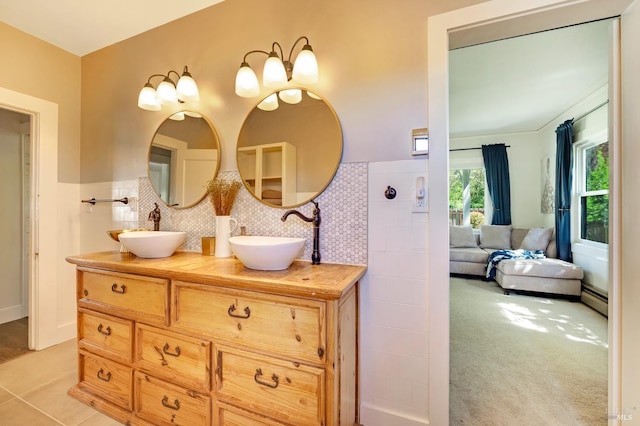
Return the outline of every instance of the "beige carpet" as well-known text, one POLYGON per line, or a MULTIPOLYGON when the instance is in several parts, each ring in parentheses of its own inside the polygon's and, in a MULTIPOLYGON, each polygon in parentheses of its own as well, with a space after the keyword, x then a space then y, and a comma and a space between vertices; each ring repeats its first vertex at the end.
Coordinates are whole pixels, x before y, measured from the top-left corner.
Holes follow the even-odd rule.
POLYGON ((504 296, 495 282, 456 278, 451 278, 451 318, 450 425, 606 425, 607 395, 607 322, 605 317, 583 304, 562 299, 519 295, 504 296))
POLYGON ((0 363, 3 363, 9 360, 17 357, 29 352, 28 345, 28 318, 26 318, 2 324, 0 324, 0 363))

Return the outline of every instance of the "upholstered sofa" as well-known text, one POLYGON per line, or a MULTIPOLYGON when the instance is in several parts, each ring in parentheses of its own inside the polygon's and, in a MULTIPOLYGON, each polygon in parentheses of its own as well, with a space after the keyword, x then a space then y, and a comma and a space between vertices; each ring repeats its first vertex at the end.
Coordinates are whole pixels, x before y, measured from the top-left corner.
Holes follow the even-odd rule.
POLYGON ((557 254, 555 240, 551 229, 539 228, 526 229, 503 226, 482 225, 478 234, 469 227, 450 226, 450 273, 486 277, 489 255, 496 250, 509 249, 542 250, 547 257, 540 259, 504 259, 497 264, 495 272, 495 280, 508 295, 510 291, 523 291, 565 295, 580 297, 583 269, 577 265, 556 258, 557 254))

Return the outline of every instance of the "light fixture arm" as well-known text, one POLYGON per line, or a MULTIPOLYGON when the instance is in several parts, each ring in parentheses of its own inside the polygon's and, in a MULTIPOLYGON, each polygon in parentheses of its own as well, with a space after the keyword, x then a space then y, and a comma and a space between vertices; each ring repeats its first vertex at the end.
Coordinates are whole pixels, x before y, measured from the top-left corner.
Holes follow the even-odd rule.
POLYGON ((160 77, 164 78, 167 77, 163 74, 152 74, 148 79, 146 84, 149 85, 151 85, 151 82, 152 78, 156 77, 160 77))
POLYGON ((248 52, 244 55, 242 63, 247 63, 247 58, 250 54, 257 53, 262 53, 268 56, 269 54, 268 52, 261 50, 253 50, 248 52))
MULTIPOLYGON (((293 54, 293 52, 296 46, 300 41, 304 39, 305 41, 305 45, 309 45, 309 41, 307 37, 305 36, 301 36, 295 41, 290 51, 287 61, 290 65, 291 63, 291 58, 293 54)), ((283 60, 284 62, 284 58, 283 56, 283 60)))

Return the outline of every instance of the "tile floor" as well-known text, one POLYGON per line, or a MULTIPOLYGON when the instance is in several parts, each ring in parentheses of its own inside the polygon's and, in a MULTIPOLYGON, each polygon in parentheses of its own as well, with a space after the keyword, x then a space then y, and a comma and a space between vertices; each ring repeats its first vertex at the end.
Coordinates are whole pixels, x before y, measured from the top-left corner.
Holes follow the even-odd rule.
POLYGON ((67 390, 77 382, 77 364, 76 339, 36 352, 32 352, 9 361, 0 365, 0 425, 5 426, 55 426, 59 425, 72 426, 115 426, 119 423, 67 395, 67 390))

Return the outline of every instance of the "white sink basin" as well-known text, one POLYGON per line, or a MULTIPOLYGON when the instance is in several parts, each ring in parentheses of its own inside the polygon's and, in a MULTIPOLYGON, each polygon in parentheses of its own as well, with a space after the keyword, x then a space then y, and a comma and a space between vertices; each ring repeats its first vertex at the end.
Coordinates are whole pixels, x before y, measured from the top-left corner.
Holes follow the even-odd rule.
POLYGON ((229 238, 229 241, 232 251, 235 255, 247 268, 261 270, 282 270, 287 269, 299 254, 303 247, 305 242, 305 238, 274 237, 264 236, 237 236, 229 238))
POLYGON ((186 239, 186 232, 176 231, 137 231, 135 232, 129 232, 118 234, 119 241, 131 252, 137 256, 143 258, 161 258, 171 256, 175 251, 186 239))

